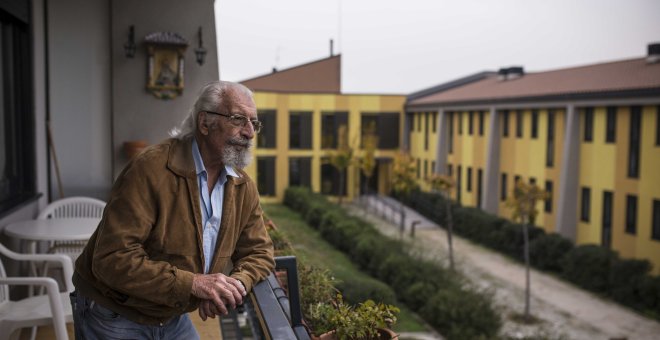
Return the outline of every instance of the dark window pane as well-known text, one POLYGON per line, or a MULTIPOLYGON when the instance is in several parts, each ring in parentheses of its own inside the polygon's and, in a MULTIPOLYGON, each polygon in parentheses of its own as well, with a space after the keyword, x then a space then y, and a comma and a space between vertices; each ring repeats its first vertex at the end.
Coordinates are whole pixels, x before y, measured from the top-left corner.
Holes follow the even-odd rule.
POLYGON ((473 116, 474 112, 473 111, 469 111, 468 116, 468 135, 472 135, 473 133, 473 116))
POLYGON ((502 112, 502 125, 503 137, 508 137, 509 135, 509 111, 507 110, 503 111, 502 112))
POLYGON ((449 177, 450 175, 450 178, 453 174, 453 168, 452 164, 447 164, 447 173, 449 177))
POLYGON ((479 111, 479 135, 482 136, 484 135, 484 127, 485 111, 479 111))
POLYGON ((428 150, 429 142, 429 114, 428 112, 424 114, 424 150, 428 150))
POLYGON ((340 182, 343 182, 343 187, 341 191, 341 195, 345 195, 346 191, 346 169, 343 170, 343 177, 340 178, 340 172, 338 169, 327 163, 327 159, 322 159, 321 172, 321 194, 332 195, 336 196, 340 195, 340 182))
POLYGON ((555 135, 554 137, 555 131, 555 114, 553 110, 548 110, 547 138, 546 149, 546 166, 551 168, 554 164, 554 149, 555 143, 554 145, 555 135))
POLYGON ((481 207, 482 195, 482 169, 477 169, 477 207, 481 207))
POLYGON ((437 124, 438 112, 434 112, 433 114, 432 112, 432 132, 435 133, 437 132, 437 124))
POLYGON ((611 244, 612 223, 613 197, 613 193, 609 191, 604 191, 603 194, 602 219, 601 244, 603 247, 610 248, 611 244))
POLYGON ((637 196, 631 195, 626 195, 626 219, 625 232, 629 234, 636 235, 637 219, 637 196))
MULTIPOLYGON (((341 126, 345 126, 348 132, 348 112, 322 112, 322 119, 321 123, 322 135, 321 144, 323 149, 333 149, 337 148, 338 142, 338 131, 341 126)), ((345 138, 348 138, 348 134, 347 132, 345 138)), ((347 143, 347 140, 343 141, 347 143)))
POLYGON ((457 120, 459 136, 463 134, 463 127, 462 116, 464 115, 459 110, 457 120))
POLYGON ((461 165, 458 165, 457 168, 457 178, 456 182, 457 184, 456 186, 457 198, 456 198, 458 203, 460 204, 461 202, 462 181, 462 169, 461 165))
POLYGON ((289 186, 300 186, 311 187, 311 157, 303 157, 299 158, 289 158, 289 186))
POLYGON ((258 115, 258 119, 263 123, 263 127, 259 134, 257 134, 257 147, 262 148, 276 148, 276 115, 275 110, 259 110, 258 115))
POLYGON ((553 182, 548 180, 546 180, 545 185, 545 191, 547 195, 547 199, 545 199, 544 204, 544 210, 547 214, 552 212, 553 188, 553 182))
POLYGON ((660 241, 660 200, 653 199, 653 213, 652 228, 652 232, 651 239, 656 240, 660 241))
POLYGON ((611 106, 607 108, 606 125, 606 137, 605 139, 606 143, 614 143, 616 138, 616 126, 617 112, 617 108, 611 106))
POLYGON ((593 139, 593 121, 594 117, 593 112, 594 111, 592 107, 589 107, 584 109, 584 141, 587 142, 591 142, 593 139))
POLYGON ((289 118, 290 129, 289 144, 291 149, 312 149, 312 112, 305 112, 291 111, 289 118))
POLYGON ((472 169, 471 167, 467 167, 467 175, 466 179, 467 181, 466 186, 467 184, 466 190, 469 192, 471 192, 472 188, 472 169))
POLYGON ((420 179, 421 177, 421 159, 417 159, 416 164, 416 175, 417 179, 420 179))
POLYGON ((453 147, 454 127, 454 112, 448 112, 448 119, 449 123, 448 124, 449 130, 448 135, 449 133, 449 138, 448 144, 449 154, 453 154, 453 147))
POLYGON ((521 110, 517 110, 516 113, 516 137, 518 138, 522 138, 523 136, 523 111, 521 110))
POLYGON ((589 222, 590 216, 590 188, 584 187, 581 190, 581 207, 580 220, 585 222, 589 222))
POLYGON ((428 176, 428 160, 424 160, 424 168, 423 166, 424 174, 424 178, 427 178, 428 176))
POLYGON ((538 137, 538 120, 539 114, 538 110, 532 110, 531 123, 531 137, 535 139, 538 137))
POLYGON ((660 105, 656 107, 656 140, 655 144, 656 146, 660 146, 660 105))
POLYGON ((257 160, 257 184, 260 195, 265 196, 275 196, 275 157, 258 157, 257 160))
POLYGON ((633 178, 639 178, 640 160, 640 150, 641 128, 641 106, 634 106, 631 108, 630 125, 629 147, 628 164, 628 177, 633 178))
POLYGON ((507 175, 506 173, 502 173, 501 176, 501 193, 500 198, 503 202, 504 201, 507 199, 507 175))

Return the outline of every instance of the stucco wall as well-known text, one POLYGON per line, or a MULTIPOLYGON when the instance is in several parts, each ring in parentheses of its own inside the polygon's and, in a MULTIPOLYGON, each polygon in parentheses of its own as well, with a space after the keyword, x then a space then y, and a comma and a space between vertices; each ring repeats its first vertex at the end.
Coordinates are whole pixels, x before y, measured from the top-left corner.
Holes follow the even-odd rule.
POLYGON ((123 142, 131 140, 145 140, 150 143, 156 143, 168 137, 168 131, 182 120, 193 103, 199 89, 205 84, 218 78, 218 69, 213 0, 180 1, 172 0, 146 0, 140 1, 118 0, 112 2, 112 99, 113 173, 115 177, 119 173, 127 161, 122 149, 123 142), (178 33, 188 41, 189 45, 185 53, 184 78, 184 90, 182 96, 169 100, 158 99, 146 90, 147 74, 147 53, 143 42, 146 35, 158 31, 168 31, 178 33), (133 59, 126 58, 123 45, 127 40, 130 25, 134 25, 137 53, 133 59), (194 51, 198 44, 197 31, 202 25, 204 47, 208 50, 205 63, 201 66, 197 64, 194 51))

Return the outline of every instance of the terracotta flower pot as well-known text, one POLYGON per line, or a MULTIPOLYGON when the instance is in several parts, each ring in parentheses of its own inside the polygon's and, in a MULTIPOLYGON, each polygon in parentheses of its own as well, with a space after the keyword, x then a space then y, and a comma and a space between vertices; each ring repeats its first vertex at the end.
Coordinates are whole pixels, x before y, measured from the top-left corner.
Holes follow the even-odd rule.
POLYGON ((124 142, 123 146, 125 155, 128 159, 131 159, 138 154, 146 147, 149 146, 147 142, 143 140, 137 140, 133 141, 128 141, 124 142))

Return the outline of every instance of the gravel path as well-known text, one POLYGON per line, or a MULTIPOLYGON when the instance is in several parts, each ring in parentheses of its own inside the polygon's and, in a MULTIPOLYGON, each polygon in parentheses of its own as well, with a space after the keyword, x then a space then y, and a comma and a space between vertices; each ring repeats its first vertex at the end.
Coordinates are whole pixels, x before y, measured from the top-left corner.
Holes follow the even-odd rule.
MULTIPOLYGON (((504 323, 502 334, 514 338, 530 336, 546 339, 613 339, 644 340, 660 339, 660 322, 644 317, 629 309, 585 291, 552 276, 532 269, 531 274, 531 314, 542 321, 533 325, 527 325, 515 322, 509 317, 514 313, 522 313, 524 309, 524 266, 500 254, 461 238, 454 236, 454 255, 457 269, 478 286, 492 292, 497 307, 503 317, 504 323)), ((445 230, 408 208, 407 208, 404 239, 418 255, 447 265, 447 242, 445 230), (410 225, 417 220, 414 239, 410 237, 410 225)), ((352 212, 372 222, 383 234, 393 237, 399 238, 399 224, 398 215, 392 213, 386 204, 371 205, 368 213, 358 205, 352 205, 352 212)))

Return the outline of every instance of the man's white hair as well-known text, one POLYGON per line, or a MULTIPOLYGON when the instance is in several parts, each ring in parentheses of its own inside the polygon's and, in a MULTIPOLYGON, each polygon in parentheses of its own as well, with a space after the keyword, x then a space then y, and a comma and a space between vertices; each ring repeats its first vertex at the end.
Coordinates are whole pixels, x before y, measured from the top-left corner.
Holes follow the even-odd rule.
POLYGON ((197 117, 199 112, 206 111, 217 112, 221 107, 225 91, 229 89, 233 89, 248 96, 252 97, 253 93, 248 88, 241 84, 227 81, 215 81, 206 85, 202 88, 198 97, 186 118, 182 121, 180 125, 171 129, 169 133, 171 137, 182 139, 193 136, 197 128, 197 117))

